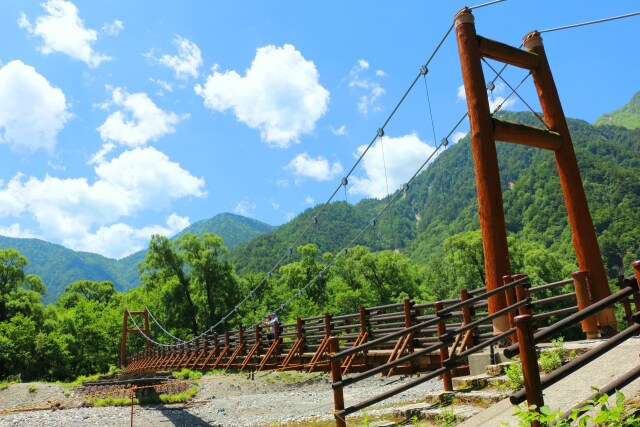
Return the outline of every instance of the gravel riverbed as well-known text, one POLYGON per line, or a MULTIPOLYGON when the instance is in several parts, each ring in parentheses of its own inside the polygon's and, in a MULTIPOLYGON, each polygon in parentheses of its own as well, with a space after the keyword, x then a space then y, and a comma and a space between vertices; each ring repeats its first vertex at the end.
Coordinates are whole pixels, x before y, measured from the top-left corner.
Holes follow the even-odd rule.
MULTIPOLYGON (((252 380, 243 374, 204 375, 198 382, 198 392, 195 398, 187 404, 134 406, 133 426, 265 426, 299 422, 311 425, 317 421, 333 419, 333 395, 329 376, 325 374, 275 373, 257 373, 252 380)), ((50 405, 75 396, 60 385, 35 383, 31 384, 13 384, 7 389, 0 391, 0 411, 50 402, 46 409, 11 413, 0 415, 0 426, 131 426, 131 407, 80 407, 81 400, 69 401, 61 405, 63 409, 51 410, 50 405)), ((344 389, 346 407, 405 384, 414 379, 397 376, 386 378, 375 376, 344 389)), ((442 389, 442 382, 430 380, 366 410, 371 416, 392 412, 394 404, 420 401, 428 394, 442 389)))

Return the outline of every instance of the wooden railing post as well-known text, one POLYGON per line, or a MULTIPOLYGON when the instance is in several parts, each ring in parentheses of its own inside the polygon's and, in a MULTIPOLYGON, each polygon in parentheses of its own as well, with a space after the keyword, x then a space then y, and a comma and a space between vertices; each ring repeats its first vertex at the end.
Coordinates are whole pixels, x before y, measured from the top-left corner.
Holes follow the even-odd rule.
MULTIPOLYGON (((632 318, 633 313, 631 305, 631 301, 635 299, 635 294, 629 299, 622 300, 622 304, 625 312, 625 319, 627 323, 627 327, 631 326, 635 323, 632 318)), ((624 286, 624 282, 625 276, 620 274, 617 278, 618 284, 617 282, 618 286, 621 290, 624 286)), ((638 308, 638 303, 636 299, 636 308, 638 308)))
MULTIPOLYGON (((521 361, 524 380, 524 386, 526 394, 528 406, 536 405, 537 412, 544 404, 539 370, 537 356, 533 339, 533 330, 532 325, 533 321, 533 317, 529 315, 524 315, 515 317, 515 322, 517 330, 521 361)), ((540 427, 539 421, 532 421, 531 427, 540 427)))
POLYGON ((276 343, 276 347, 275 352, 276 354, 280 354, 281 349, 280 340, 280 326, 278 321, 274 322, 274 343, 276 343))
MULTIPOLYGON (((443 387, 445 391, 453 391, 451 371, 448 370, 442 374, 443 383, 443 387)), ((449 357, 449 353, 448 346, 444 345, 446 346, 441 347, 440 350, 441 366, 445 367, 444 363, 449 357)), ((446 334, 446 324, 444 319, 442 319, 438 323, 437 328, 438 338, 446 334)), ((443 309, 443 303, 438 301, 435 305, 436 316, 439 311, 443 309)))
MULTIPOLYGON (((580 311, 588 307, 592 304, 592 297, 589 286, 588 279, 588 271, 578 271, 572 273, 578 308, 580 311)), ((596 316, 591 316, 581 322, 582 330, 586 335, 587 339, 594 339, 598 337, 598 325, 596 316)))
MULTIPOLYGON (((405 328, 408 328, 412 326, 412 322, 411 311, 412 305, 413 305, 409 299, 404 299, 403 302, 404 319, 405 323, 405 328)), ((407 349, 409 353, 413 353, 414 349, 413 338, 413 334, 409 334, 406 340, 409 340, 408 344, 407 349)))
POLYGON ((143 311, 144 325, 144 331, 146 335, 145 338, 145 348, 149 350, 151 344, 149 339, 150 335, 149 313, 149 311, 146 305, 143 311))
MULTIPOLYGON (((345 417, 337 415, 338 412, 344 409, 344 402, 343 387, 338 387, 333 389, 334 399, 334 415, 336 422, 336 427, 346 427, 346 422, 345 417)), ((342 374, 341 361, 336 359, 330 362, 332 379, 332 383, 337 383, 342 381, 342 374)), ((339 352, 339 341, 338 337, 332 337, 330 340, 330 353, 335 354, 339 352)))
POLYGON ((297 316, 296 325, 296 332, 297 338, 301 343, 298 350, 299 355, 301 358, 305 350, 306 345, 306 341, 304 338, 304 324, 302 318, 298 317, 297 316))
MULTIPOLYGON (((475 341, 474 334, 477 330, 474 329, 467 331, 467 332, 462 340, 459 352, 463 352, 466 348, 470 348, 475 345, 475 341)), ((463 325, 471 324, 472 320, 472 308, 468 305, 464 305, 461 310, 462 314, 463 325)), ((460 289, 460 300, 465 301, 469 298, 469 294, 467 289, 460 289)))
MULTIPOLYGON (((513 306, 516 302, 516 292, 514 288, 509 288, 505 290, 505 298, 507 306, 513 306)), ((507 285, 515 280, 513 275, 504 275, 502 278, 504 286, 507 285)), ((513 311, 509 311, 508 316, 510 328, 514 326, 514 318, 516 317, 516 313, 513 311)), ((510 336, 512 343, 518 342, 517 338, 517 334, 510 336)))

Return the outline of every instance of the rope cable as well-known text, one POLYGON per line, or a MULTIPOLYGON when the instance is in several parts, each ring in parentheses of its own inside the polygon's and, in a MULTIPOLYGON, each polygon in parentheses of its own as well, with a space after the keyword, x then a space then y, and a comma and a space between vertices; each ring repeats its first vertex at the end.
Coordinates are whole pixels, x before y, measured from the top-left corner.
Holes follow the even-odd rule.
MULTIPOLYGON (((546 123, 533 109, 518 93, 517 90, 531 74, 531 70, 527 74, 514 89, 502 76, 498 76, 511 90, 511 92, 507 98, 495 109, 492 115, 498 111, 511 95, 515 94, 529 109, 548 130, 550 130, 549 126, 546 123)), ((483 62, 497 75, 497 72, 485 58, 482 58, 483 62)))
POLYGON ((623 19, 631 17, 640 15, 640 11, 634 12, 622 15, 606 18, 590 21, 579 23, 562 26, 538 31, 540 34, 545 33, 563 30, 579 27, 602 23, 620 19, 623 19))
POLYGON ((163 332, 175 340, 175 341, 184 342, 184 341, 177 337, 172 334, 163 327, 157 320, 150 310, 145 305, 145 308, 150 317, 163 332))

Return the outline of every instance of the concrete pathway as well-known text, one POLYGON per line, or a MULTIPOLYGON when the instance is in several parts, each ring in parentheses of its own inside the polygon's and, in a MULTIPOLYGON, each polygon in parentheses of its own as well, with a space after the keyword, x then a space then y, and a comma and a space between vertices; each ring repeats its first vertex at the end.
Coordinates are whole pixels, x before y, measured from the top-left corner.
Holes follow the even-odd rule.
MULTIPOLYGON (((634 337, 625 342, 559 382, 547 388, 544 392, 544 402, 553 410, 559 410, 566 411, 587 398, 594 393, 591 387, 603 387, 640 364, 640 337, 634 337)), ((513 415, 513 407, 508 398, 503 400, 461 423, 458 427, 514 426, 518 426, 518 420, 513 415)), ((640 378, 621 390, 627 397, 631 397, 640 391, 640 378)), ((594 345, 602 341, 594 340, 594 345)))

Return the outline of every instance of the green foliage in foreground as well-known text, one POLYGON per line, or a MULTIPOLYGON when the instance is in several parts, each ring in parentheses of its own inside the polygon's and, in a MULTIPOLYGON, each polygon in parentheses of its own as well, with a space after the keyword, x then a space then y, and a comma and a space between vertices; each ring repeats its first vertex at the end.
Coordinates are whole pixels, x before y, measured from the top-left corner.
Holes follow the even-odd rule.
POLYGON ((545 405, 536 412, 536 406, 532 405, 528 410, 517 406, 515 408, 515 414, 519 420, 519 426, 524 427, 530 427, 533 422, 538 422, 543 427, 554 425, 556 427, 568 427, 594 425, 601 427, 630 427, 640 425, 640 419, 636 414, 638 408, 631 405, 625 405, 625 396, 620 392, 616 392, 615 396, 616 400, 613 406, 608 405, 609 396, 605 394, 597 396, 583 407, 579 409, 574 409, 571 414, 567 419, 561 419, 562 411, 552 412, 549 407, 545 405))
POLYGON ((181 380, 191 380, 196 381, 202 377, 203 373, 200 371, 195 371, 185 368, 184 368, 179 371, 173 371, 172 374, 174 378, 181 380))
MULTIPOLYGON (((182 393, 176 394, 162 394, 155 396, 146 396, 139 398, 134 397, 133 402, 135 405, 154 404, 169 404, 184 403, 192 399, 196 396, 198 390, 197 387, 192 387, 182 393)), ((86 400, 95 407, 118 406, 131 406, 131 398, 116 398, 111 396, 104 398, 91 398, 86 400)))
MULTIPOLYGON (((575 358, 575 351, 568 354, 564 347, 564 338, 560 337, 551 341, 554 347, 543 350, 538 356, 538 364, 541 373, 547 374, 561 367, 565 362, 575 358)), ((523 387, 524 380, 521 361, 519 356, 513 357, 505 370, 505 374, 507 378, 507 387, 513 390, 517 390, 523 387)))

